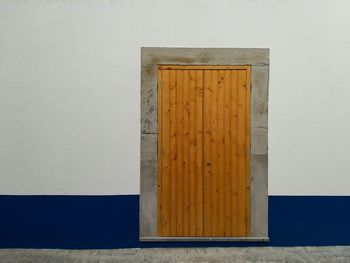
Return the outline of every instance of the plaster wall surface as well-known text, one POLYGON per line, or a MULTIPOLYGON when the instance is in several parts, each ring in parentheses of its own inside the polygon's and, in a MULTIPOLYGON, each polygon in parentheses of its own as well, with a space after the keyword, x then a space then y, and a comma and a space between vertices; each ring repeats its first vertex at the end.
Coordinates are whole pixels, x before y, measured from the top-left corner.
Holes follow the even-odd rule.
MULTIPOLYGON (((36 0, 20 1, 0 0, 0 194, 85 195, 110 195, 139 194, 140 166, 140 46, 191 47, 270 48, 269 110, 269 195, 350 195, 348 170, 350 141, 349 103, 350 91, 347 86, 350 69, 350 29, 349 2, 344 0, 296 1, 197 1, 171 0, 131 1, 114 0, 94 1, 40 1, 36 0)), ((256 146, 256 155, 268 150, 256 146)), ((261 127, 261 137, 267 136, 261 127)))

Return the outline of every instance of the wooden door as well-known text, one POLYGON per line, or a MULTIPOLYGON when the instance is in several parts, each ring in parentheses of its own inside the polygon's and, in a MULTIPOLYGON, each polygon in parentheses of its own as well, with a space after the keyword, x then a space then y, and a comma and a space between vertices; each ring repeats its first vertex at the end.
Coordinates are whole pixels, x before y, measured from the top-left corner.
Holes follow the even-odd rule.
POLYGON ((160 65, 158 69, 158 235, 170 237, 215 237, 250 236, 250 122, 249 118, 250 108, 250 66, 175 66, 160 65))

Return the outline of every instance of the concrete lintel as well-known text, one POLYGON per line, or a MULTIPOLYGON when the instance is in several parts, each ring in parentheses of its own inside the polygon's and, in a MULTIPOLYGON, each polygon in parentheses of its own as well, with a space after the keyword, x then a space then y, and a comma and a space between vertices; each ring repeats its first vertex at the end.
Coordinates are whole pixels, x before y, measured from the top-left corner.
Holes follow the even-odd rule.
POLYGON ((200 64, 223 65, 265 65, 269 64, 269 49, 265 48, 177 48, 143 47, 141 50, 141 55, 142 65, 167 64, 200 64))

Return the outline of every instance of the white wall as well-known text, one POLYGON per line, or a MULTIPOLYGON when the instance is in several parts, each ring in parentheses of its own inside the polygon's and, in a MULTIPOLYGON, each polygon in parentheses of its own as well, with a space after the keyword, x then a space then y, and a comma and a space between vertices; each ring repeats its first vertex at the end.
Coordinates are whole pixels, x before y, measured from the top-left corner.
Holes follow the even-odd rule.
POLYGON ((269 195, 350 195, 350 153, 350 63, 350 1, 271 1, 155 0, 149 1, 123 0, 0 0, 0 194, 139 194, 140 46, 196 47, 267 47, 271 49, 269 132, 269 195))

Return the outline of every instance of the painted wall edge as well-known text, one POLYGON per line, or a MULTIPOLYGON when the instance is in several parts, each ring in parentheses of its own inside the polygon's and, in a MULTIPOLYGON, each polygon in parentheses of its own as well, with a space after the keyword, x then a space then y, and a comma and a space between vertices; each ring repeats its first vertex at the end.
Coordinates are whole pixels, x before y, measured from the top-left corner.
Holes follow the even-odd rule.
POLYGON ((350 229, 347 224, 350 220, 350 196, 269 196, 269 232, 270 242, 147 242, 139 242, 139 195, 88 196, 70 195, 0 195, 0 248, 35 248, 84 249, 146 248, 151 247, 224 247, 269 246, 323 246, 350 245, 350 229))

